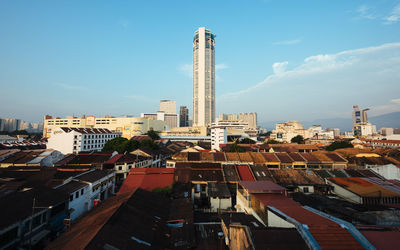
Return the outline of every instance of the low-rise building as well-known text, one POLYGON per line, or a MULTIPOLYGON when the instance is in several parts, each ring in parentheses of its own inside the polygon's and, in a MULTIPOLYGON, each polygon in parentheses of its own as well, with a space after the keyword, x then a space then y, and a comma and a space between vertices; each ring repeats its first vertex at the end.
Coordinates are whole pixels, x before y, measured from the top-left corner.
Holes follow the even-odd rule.
POLYGON ((166 127, 165 122, 157 120, 148 119, 140 117, 130 117, 126 116, 120 117, 114 117, 110 116, 100 117, 89 116, 75 117, 71 116, 66 118, 53 117, 46 115, 44 118, 43 137, 48 138, 52 136, 54 130, 61 127, 78 128, 88 128, 107 129, 111 131, 121 133, 124 138, 130 139, 132 136, 145 134, 150 130, 159 131, 163 131, 166 127))
POLYGON ((113 132, 108 129, 79 128, 60 127, 52 130, 52 136, 48 140, 47 147, 53 149, 57 150, 64 154, 70 154, 72 153, 77 154, 78 152, 89 151, 101 151, 107 141, 111 140, 117 137, 121 137, 121 133, 117 132, 113 132))
POLYGON ((336 177, 332 178, 327 178, 327 183, 333 186, 333 192, 339 196, 345 199, 359 204, 376 205, 387 204, 387 205, 400 203, 400 185, 389 181, 385 181, 375 177, 364 178, 362 177, 336 177))

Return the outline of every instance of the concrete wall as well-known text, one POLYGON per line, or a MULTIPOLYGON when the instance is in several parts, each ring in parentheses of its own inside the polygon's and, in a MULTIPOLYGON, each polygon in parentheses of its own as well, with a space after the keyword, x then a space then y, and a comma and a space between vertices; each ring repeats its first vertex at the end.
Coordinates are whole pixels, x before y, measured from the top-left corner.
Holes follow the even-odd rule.
POLYGON ((218 212, 219 209, 226 210, 230 208, 232 204, 231 202, 231 198, 221 198, 223 199, 218 198, 214 198, 210 197, 211 212, 218 212))
POLYGON ((267 213, 268 217, 268 227, 273 227, 290 228, 295 228, 295 224, 294 226, 293 224, 288 222, 282 218, 278 216, 269 210, 268 211, 267 213))
POLYGON ((331 182, 328 179, 327 183, 333 186, 333 193, 334 193, 339 196, 350 201, 360 204, 362 204, 362 199, 359 195, 355 194, 340 186, 336 184, 331 182))

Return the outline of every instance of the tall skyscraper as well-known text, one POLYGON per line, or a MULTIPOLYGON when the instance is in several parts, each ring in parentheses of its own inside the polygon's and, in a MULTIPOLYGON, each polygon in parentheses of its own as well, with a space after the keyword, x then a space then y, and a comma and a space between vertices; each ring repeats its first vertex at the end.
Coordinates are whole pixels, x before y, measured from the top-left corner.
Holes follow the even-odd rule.
POLYGON ((185 106, 180 106, 180 127, 188 127, 189 125, 189 111, 187 107, 185 106))
POLYGON ((353 119, 353 126, 360 123, 366 123, 368 122, 367 111, 369 110, 368 108, 366 109, 360 110, 359 106, 358 105, 354 105, 353 108, 353 115, 352 113, 353 119))
POLYGON ((166 100, 161 100, 160 103, 160 111, 161 111, 167 114, 176 114, 176 101, 166 100))
POLYGON ((200 27, 195 33, 193 41, 193 120, 194 126, 206 126, 211 124, 215 119, 215 36, 210 30, 200 27))

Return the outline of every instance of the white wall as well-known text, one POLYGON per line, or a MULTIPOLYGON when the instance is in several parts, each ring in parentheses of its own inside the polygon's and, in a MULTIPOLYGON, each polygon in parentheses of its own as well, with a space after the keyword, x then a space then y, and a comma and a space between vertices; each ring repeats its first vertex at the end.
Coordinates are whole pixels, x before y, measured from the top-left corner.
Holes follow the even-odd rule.
POLYGON ((63 154, 69 154, 73 153, 73 149, 74 133, 68 133, 63 132, 59 133, 53 134, 52 135, 48 140, 47 147, 49 149, 54 149, 59 151, 63 154))
POLYGON ((367 166, 368 169, 370 169, 375 172, 387 179, 392 179, 399 180, 400 182, 400 168, 392 164, 387 164, 389 165, 375 166, 367 166))
POLYGON ((268 227, 273 227, 290 228, 295 228, 295 225, 283 219, 272 212, 268 209, 267 215, 268 217, 268 227))
POLYGON ((231 202, 231 198, 225 198, 219 199, 221 198, 216 198, 210 197, 211 212, 217 212, 219 208, 225 210, 231 207, 232 203, 231 202))

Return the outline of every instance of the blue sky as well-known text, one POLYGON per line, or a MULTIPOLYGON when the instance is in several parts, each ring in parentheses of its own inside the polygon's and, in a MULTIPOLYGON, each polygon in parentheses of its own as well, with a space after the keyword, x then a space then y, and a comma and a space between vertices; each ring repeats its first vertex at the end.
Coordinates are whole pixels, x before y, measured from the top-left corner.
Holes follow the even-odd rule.
POLYGON ((29 121, 40 121, 45 114, 63 117, 69 115, 138 115, 142 112, 156 112, 160 99, 174 99, 180 105, 192 106, 192 39, 194 31, 203 25, 216 34, 216 52, 217 74, 216 85, 217 113, 257 112, 259 121, 309 120, 350 116, 353 104, 371 108, 370 115, 377 115, 400 110, 400 1, 381 0, 367 1, 272 1, 139 1, 15 1, 2 0, 0 6, 0 117, 14 117, 29 121))

